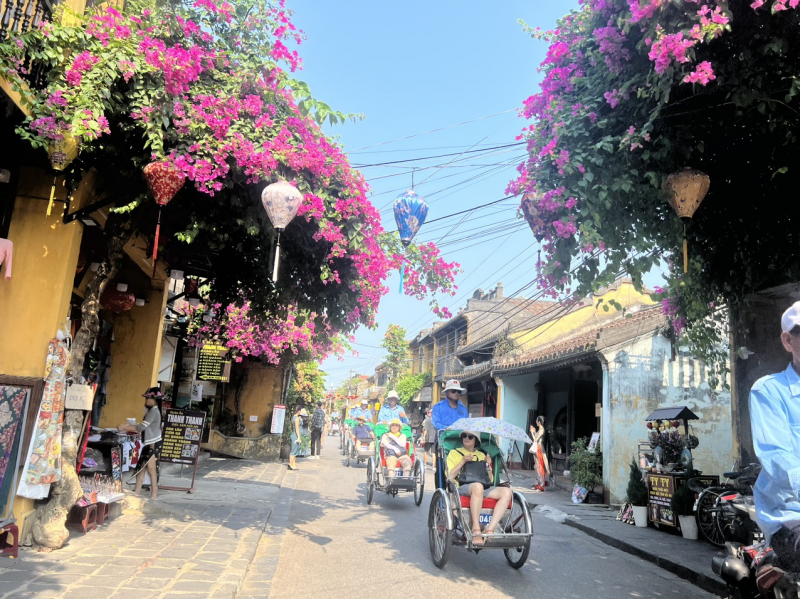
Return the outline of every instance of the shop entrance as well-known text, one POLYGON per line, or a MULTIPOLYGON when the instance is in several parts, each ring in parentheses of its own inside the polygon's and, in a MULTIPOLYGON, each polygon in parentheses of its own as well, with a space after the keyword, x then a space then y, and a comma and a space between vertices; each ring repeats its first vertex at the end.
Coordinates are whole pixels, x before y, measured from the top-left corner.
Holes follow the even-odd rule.
POLYGON ((585 437, 589 440, 594 432, 599 432, 599 420, 596 416, 595 407, 599 397, 598 390, 599 386, 597 381, 581 380, 574 381, 574 396, 573 400, 574 410, 574 434, 573 439, 577 440, 585 437))

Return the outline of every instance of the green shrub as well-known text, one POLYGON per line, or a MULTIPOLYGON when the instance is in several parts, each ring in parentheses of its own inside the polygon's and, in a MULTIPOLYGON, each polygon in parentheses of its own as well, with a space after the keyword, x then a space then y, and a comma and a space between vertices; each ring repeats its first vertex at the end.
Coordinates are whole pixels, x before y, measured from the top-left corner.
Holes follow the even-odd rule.
POLYGON ((675 516, 689 516, 693 515, 695 498, 694 492, 685 484, 675 491, 671 499, 670 506, 672 511, 675 516))
POLYGON ((603 458, 600 444, 599 442, 594 452, 589 452, 587 448, 588 442, 588 438, 581 438, 572 443, 572 451, 569 458, 570 462, 570 476, 572 483, 585 488, 589 491, 593 491, 595 487, 602 485, 603 481, 602 468, 603 458))
POLYGON ((641 471, 635 460, 632 460, 630 466, 629 480, 627 490, 627 501, 634 506, 647 506, 649 499, 649 492, 641 471))

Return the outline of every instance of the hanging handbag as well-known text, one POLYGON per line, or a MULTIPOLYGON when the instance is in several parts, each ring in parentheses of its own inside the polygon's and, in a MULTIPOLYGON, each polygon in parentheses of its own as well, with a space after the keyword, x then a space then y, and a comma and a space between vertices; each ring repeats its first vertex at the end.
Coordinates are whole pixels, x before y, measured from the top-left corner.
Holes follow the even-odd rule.
MULTIPOLYGON (((487 470, 486 463, 483 460, 479 461, 473 461, 469 462, 463 466, 456 479, 459 485, 469 485, 476 482, 482 484, 485 489, 492 486, 492 481, 487 470)), ((459 450, 455 450, 463 456, 467 455, 459 450)))

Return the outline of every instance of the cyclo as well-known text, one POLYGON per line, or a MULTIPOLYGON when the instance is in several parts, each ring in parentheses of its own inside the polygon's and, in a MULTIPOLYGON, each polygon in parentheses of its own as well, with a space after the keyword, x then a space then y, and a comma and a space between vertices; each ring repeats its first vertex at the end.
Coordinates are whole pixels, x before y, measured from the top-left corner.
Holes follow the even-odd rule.
POLYGON ((373 502, 375 490, 384 491, 393 497, 399 493, 413 491, 415 503, 418 507, 422 502, 424 490, 425 469, 423 460, 418 459, 412 441, 413 435, 409 425, 403 424, 400 431, 407 438, 406 449, 412 464, 412 476, 404 476, 399 462, 394 473, 388 472, 384 447, 380 446, 380 441, 384 434, 388 432, 390 428, 387 423, 379 423, 375 426, 376 444, 374 456, 370 457, 367 464, 367 483, 366 497, 368 505, 373 502))
POLYGON ((343 425, 340 430, 340 448, 342 457, 349 454, 350 450, 350 445, 351 441, 350 436, 350 432, 357 424, 355 420, 351 418, 348 418, 343 421, 343 425))
MULTIPOLYGON (((463 546, 478 553, 482 549, 503 549, 508 563, 515 568, 521 568, 528 559, 533 531, 531 515, 525 498, 518 492, 512 490, 512 496, 508 509, 493 533, 480 533, 483 544, 476 544, 476 536, 471 529, 470 497, 459 495, 458 486, 450 480, 447 459, 449 451, 463 448, 460 438, 461 430, 440 430, 439 435, 437 476, 442 476, 444 487, 436 489, 430 504, 428 520, 430 548, 434 564, 442 569, 448 561, 452 545, 463 546)), ((479 433, 481 451, 491 457, 493 475, 492 486, 510 486, 510 478, 503 459, 503 452, 489 433, 479 433)), ((481 526, 490 524, 497 501, 493 499, 483 498, 479 519, 481 526)))
MULTIPOLYGON (((354 444, 352 437, 353 431, 358 424, 357 420, 352 422, 354 423, 348 427, 348 444, 346 456, 346 461, 345 465, 349 467, 352 459, 356 464, 368 461, 373 455, 373 450, 368 446, 376 440, 372 439, 357 439, 354 444)), ((372 431, 375 426, 370 422, 365 422, 365 425, 372 431)))

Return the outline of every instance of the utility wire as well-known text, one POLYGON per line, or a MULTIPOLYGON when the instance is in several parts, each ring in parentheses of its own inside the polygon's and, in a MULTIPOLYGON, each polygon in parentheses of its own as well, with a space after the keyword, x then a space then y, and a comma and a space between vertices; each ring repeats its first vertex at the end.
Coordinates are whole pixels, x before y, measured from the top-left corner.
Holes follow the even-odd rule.
POLYGON ((523 141, 502 145, 494 146, 486 148, 468 150, 460 153, 451 153, 428 156, 377 163, 369 164, 360 164, 350 165, 354 168, 359 169, 386 166, 434 159, 439 158, 455 156, 460 156, 468 154, 488 152, 494 150, 520 146, 528 142, 523 141))

